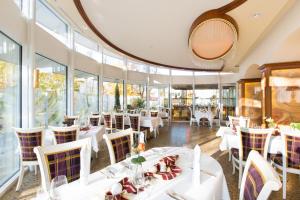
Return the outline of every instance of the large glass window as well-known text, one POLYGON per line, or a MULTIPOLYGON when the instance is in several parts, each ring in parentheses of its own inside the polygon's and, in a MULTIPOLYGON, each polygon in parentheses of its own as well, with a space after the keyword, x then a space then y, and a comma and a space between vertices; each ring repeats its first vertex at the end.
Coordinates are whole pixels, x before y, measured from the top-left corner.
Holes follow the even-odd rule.
POLYGON ((168 85, 153 85, 148 87, 150 87, 150 93, 149 100, 150 108, 152 109, 156 109, 160 107, 169 107, 169 89, 168 85))
POLYGON ((48 32, 59 40, 65 44, 67 44, 68 40, 68 25, 51 9, 47 6, 44 0, 37 0, 36 3, 36 21, 38 25, 39 25, 48 32))
POLYGON ((21 47, 16 43, 10 39, 0 32, 0 187, 16 173, 19 169, 19 155, 17 151, 17 140, 11 127, 20 127, 20 85, 21 47))
POLYGON ((124 61, 122 57, 113 53, 108 51, 109 50, 104 49, 103 52, 103 63, 114 66, 124 69, 122 68, 125 68, 124 61))
POLYGON ((137 62, 133 61, 127 61, 127 69, 132 71, 136 71, 146 73, 148 72, 148 66, 142 63, 137 62))
POLYGON ((99 51, 99 47, 97 43, 81 35, 80 33, 76 32, 74 33, 75 49, 76 51, 94 59, 100 63, 102 62, 102 57, 100 52, 99 51))
POLYGON ((77 70, 74 70, 74 84, 73 86, 74 90, 73 99, 74 111, 75 115, 79 115, 80 116, 80 120, 83 121, 87 119, 88 115, 92 112, 97 112, 98 110, 98 77, 95 75, 81 71, 77 70))
POLYGON ((57 125, 61 125, 61 124, 66 113, 66 92, 67 88, 66 81, 67 67, 49 59, 38 54, 36 54, 36 66, 34 72, 34 101, 35 109, 34 107, 35 115, 34 113, 35 126, 40 126, 57 125))
POLYGON ((127 109, 134 109, 145 108, 146 106, 146 85, 143 83, 139 83, 141 84, 128 84, 126 85, 127 91, 127 109))
POLYGON ((228 119, 228 116, 235 116, 236 100, 236 87, 234 86, 222 86, 222 105, 223 109, 222 118, 224 120, 228 119))
POLYGON ((103 111, 105 112, 109 112, 115 110, 122 110, 123 108, 123 82, 118 80, 114 80, 105 78, 103 82, 103 111))
POLYGON ((195 106, 201 108, 206 107, 209 105, 212 107, 216 107, 218 106, 219 98, 219 92, 218 85, 195 85, 195 106))

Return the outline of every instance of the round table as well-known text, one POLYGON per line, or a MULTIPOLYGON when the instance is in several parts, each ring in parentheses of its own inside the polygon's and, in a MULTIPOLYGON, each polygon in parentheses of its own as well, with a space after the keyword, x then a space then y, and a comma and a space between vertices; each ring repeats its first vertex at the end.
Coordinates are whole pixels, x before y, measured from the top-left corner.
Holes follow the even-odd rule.
MULTIPOLYGON (((165 193, 170 190, 174 191, 183 197, 188 200, 212 200, 210 199, 226 200, 230 199, 226 181, 222 168, 216 160, 205 154, 201 153, 201 158, 200 167, 201 171, 200 186, 192 187, 192 169, 191 169, 193 158, 193 150, 183 147, 165 147, 161 148, 153 148, 141 154, 147 159, 143 164, 143 169, 146 171, 155 164, 163 157, 170 155, 179 155, 176 165, 182 169, 182 173, 172 180, 153 179, 149 187, 146 187, 144 191, 140 192, 139 199, 156 200, 172 200, 172 198, 165 193)), ((130 158, 126 160, 107 167, 99 171, 89 175, 87 185, 80 184, 80 180, 78 180, 58 188, 58 192, 63 199, 77 200, 94 199, 104 200, 105 193, 110 190, 111 186, 130 174, 130 170, 124 166, 124 162, 130 163, 130 158), (115 176, 108 179, 106 175, 109 169, 115 171, 115 176)), ((128 195, 129 199, 137 199, 137 195, 128 195)))

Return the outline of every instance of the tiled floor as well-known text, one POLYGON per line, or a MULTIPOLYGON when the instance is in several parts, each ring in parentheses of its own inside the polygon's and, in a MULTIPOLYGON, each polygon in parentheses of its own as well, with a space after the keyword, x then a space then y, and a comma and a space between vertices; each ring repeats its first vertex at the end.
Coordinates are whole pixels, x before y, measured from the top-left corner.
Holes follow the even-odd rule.
MULTIPOLYGON (((221 139, 215 136, 217 128, 212 128, 212 129, 203 127, 201 128, 195 126, 191 127, 186 123, 174 123, 170 126, 166 126, 160 129, 160 135, 155 139, 150 139, 147 144, 147 148, 150 148, 160 146, 185 146, 192 147, 196 144, 200 144, 202 151, 212 156, 219 161, 223 168, 226 178, 230 194, 232 200, 238 199, 239 191, 237 186, 238 174, 232 175, 232 167, 230 162, 228 162, 228 156, 227 152, 220 152, 218 147, 221 139)), ((30 199, 35 196, 36 191, 39 187, 40 181, 40 175, 35 176, 32 172, 26 174, 20 192, 15 192, 15 186, 4 195, 1 199, 5 200, 10 199, 8 200, 22 199, 20 200, 30 199)), ((288 178, 287 199, 295 200, 300 198, 300 180, 299 176, 293 175, 289 175, 288 178)), ((92 166, 92 171, 96 171, 110 164, 107 149, 105 143, 101 141, 100 147, 99 158, 93 161, 92 166)), ((272 193, 271 199, 282 199, 282 191, 272 193)))

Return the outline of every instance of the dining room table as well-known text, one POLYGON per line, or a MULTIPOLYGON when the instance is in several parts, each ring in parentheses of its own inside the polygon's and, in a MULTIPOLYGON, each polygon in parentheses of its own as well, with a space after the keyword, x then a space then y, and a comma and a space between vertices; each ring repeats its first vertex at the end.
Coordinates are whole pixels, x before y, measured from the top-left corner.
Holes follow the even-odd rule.
MULTIPOLYGON (((216 136, 221 137, 221 142, 219 146, 219 148, 222 152, 223 151, 229 150, 233 148, 239 149, 239 136, 233 131, 231 127, 229 127, 221 126, 218 131, 217 130, 216 136)), ((272 135, 270 139, 269 147, 268 149, 268 153, 274 154, 281 153, 282 151, 282 146, 283 144, 282 139, 280 135, 272 135)))
MULTIPOLYGON (((122 198, 130 200, 174 200, 178 199, 185 200, 229 200, 230 197, 225 177, 221 165, 212 157, 204 153, 200 153, 200 185, 194 186, 192 183, 193 167, 193 158, 194 152, 192 149, 185 147, 162 147, 158 148, 153 148, 139 154, 145 157, 146 161, 142 163, 143 172, 147 172, 164 157, 179 155, 175 165, 181 169, 181 173, 171 180, 165 180, 158 178, 152 178, 148 180, 147 184, 145 183, 142 190, 136 194, 126 192, 122 191, 122 198)), ((97 200, 104 200, 107 193, 111 191, 113 186, 117 184, 125 178, 130 178, 134 173, 134 168, 131 160, 135 155, 120 162, 106 167, 100 170, 88 175, 87 181, 83 182, 80 179, 70 183, 61 186, 56 189, 56 192, 61 199, 68 200, 97 200)), ((41 195, 35 200, 41 200, 45 199, 41 195)))
MULTIPOLYGON (((92 143, 92 150, 97 153, 98 151, 99 153, 99 145, 103 138, 103 136, 105 133, 105 127, 103 126, 90 126, 86 129, 82 130, 80 130, 79 135, 79 139, 89 138, 90 136, 92 143)), ((48 129, 45 132, 45 145, 53 145, 55 144, 54 139, 54 134, 52 130, 48 129)))
POLYGON ((202 110, 195 110, 194 115, 196 119, 198 125, 199 127, 200 119, 204 118, 208 119, 210 127, 212 127, 213 121, 213 116, 211 112, 212 111, 202 110))

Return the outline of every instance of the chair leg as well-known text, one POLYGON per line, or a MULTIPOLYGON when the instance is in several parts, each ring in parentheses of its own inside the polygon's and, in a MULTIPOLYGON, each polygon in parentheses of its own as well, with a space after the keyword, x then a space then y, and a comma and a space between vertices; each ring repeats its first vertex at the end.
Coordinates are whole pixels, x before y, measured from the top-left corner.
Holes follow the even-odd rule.
POLYGON ((190 120, 190 126, 192 126, 192 120, 190 120))
POLYGON ((286 199, 286 190, 287 176, 286 170, 282 170, 283 182, 283 199, 286 199))
POLYGON ((20 171, 20 172, 17 185, 16 190, 17 191, 19 191, 21 185, 23 180, 24 173, 25 169, 24 171, 24 166, 21 166, 20 171))
POLYGON ((232 160, 232 164, 233 170, 232 174, 234 175, 235 173, 235 167, 236 169, 235 164, 234 162, 235 162, 233 158, 232 160))
POLYGON ((35 165, 35 175, 37 175, 37 167, 39 166, 35 165))
POLYGON ((232 159, 232 154, 230 149, 228 154, 229 154, 228 162, 229 161, 233 160, 232 159))
POLYGON ((95 157, 98 158, 98 152, 95 152, 95 157))
POLYGON ((238 187, 240 190, 242 176, 243 169, 242 164, 239 163, 239 176, 238 187))

